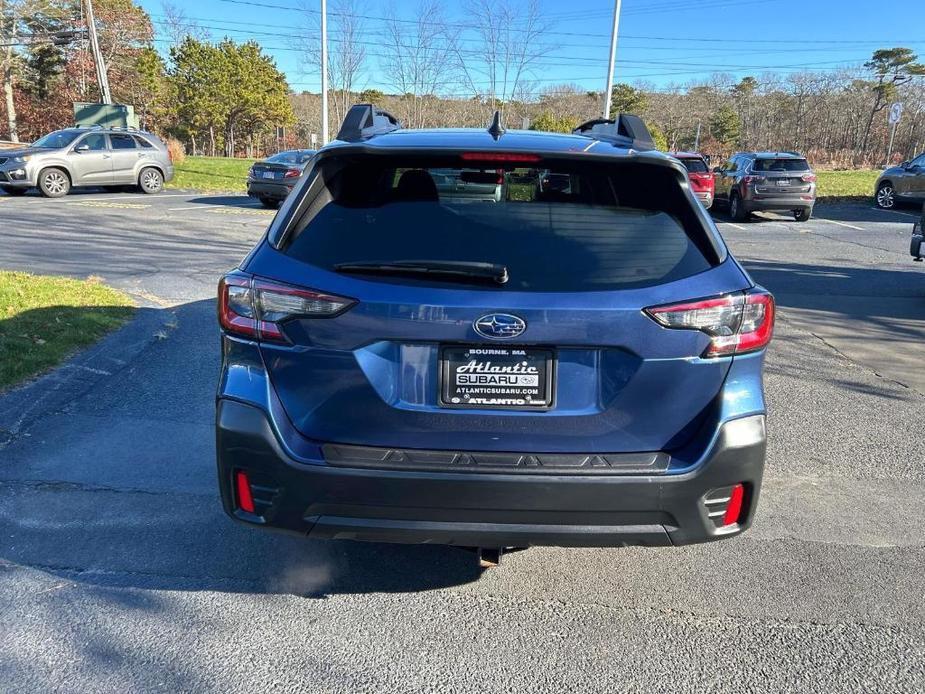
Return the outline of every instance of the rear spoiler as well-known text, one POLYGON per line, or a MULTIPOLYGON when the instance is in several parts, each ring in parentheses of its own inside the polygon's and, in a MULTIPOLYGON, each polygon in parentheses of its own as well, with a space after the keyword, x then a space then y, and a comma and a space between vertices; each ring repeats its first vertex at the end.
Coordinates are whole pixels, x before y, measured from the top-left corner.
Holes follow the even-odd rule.
POLYGON ((384 110, 378 108, 371 104, 356 104, 349 109, 338 133, 336 139, 345 142, 358 142, 376 135, 394 131, 401 128, 401 123, 396 117, 384 110))
POLYGON ((607 142, 619 147, 624 147, 639 150, 655 150, 655 145, 651 135, 643 120, 638 116, 631 114, 620 113, 616 119, 593 119, 582 124, 573 130, 573 134, 580 135, 607 142))

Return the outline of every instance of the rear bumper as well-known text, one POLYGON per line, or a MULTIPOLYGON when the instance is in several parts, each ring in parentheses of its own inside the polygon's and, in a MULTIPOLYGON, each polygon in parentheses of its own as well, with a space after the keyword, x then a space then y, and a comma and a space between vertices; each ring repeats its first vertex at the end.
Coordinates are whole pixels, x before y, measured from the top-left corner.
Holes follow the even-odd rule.
POLYGON ((265 182, 252 180, 248 180, 247 185, 247 194, 252 197, 283 200, 289 195, 294 185, 288 185, 284 183, 265 182))
POLYGON ((701 202, 703 204, 704 208, 708 209, 712 206, 714 194, 710 191, 695 191, 695 195, 701 202))
POLYGON ((731 421, 717 428, 706 454, 694 469, 680 474, 650 475, 557 475, 553 474, 458 472, 356 468, 299 462, 284 449, 268 416, 259 407, 221 398, 217 406, 217 457, 219 482, 224 509, 233 518, 246 523, 297 532, 314 538, 492 547, 544 545, 577 546, 679 545, 720 539, 743 532, 752 522, 760 489, 765 457, 765 431, 763 414, 731 421), (745 501, 739 523, 719 528, 710 515, 704 498, 714 490, 744 482, 745 501), (255 513, 240 510, 235 486, 236 471, 246 472, 253 488, 255 513))
POLYGON ((805 196, 794 195, 777 197, 752 194, 752 195, 742 200, 743 208, 748 212, 760 211, 812 209, 815 203, 815 199, 810 195, 808 200, 805 196))

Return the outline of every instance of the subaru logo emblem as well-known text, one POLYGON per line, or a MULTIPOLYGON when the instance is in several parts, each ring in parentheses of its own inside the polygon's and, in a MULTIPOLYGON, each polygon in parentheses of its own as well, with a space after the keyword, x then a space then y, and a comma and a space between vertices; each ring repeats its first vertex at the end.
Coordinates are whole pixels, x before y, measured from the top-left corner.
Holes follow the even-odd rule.
POLYGON ((514 315, 499 313, 491 313, 483 316, 475 320, 473 324, 474 329, 479 335, 491 339, 508 339, 517 337, 523 333, 526 329, 526 322, 522 319, 514 315))

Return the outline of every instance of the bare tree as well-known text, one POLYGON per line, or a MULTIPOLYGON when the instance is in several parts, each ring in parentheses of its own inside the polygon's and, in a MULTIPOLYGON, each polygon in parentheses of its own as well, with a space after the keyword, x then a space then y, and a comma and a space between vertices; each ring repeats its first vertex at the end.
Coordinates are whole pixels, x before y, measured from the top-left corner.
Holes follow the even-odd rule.
POLYGON ((170 0, 162 0, 161 4, 164 20, 161 22, 172 46, 179 45, 185 38, 189 37, 201 41, 206 41, 211 38, 209 31, 193 20, 189 19, 183 9, 170 0))
POLYGON ((425 125, 429 106, 434 102, 437 92, 453 84, 454 48, 457 43, 457 34, 446 21, 438 0, 421 0, 411 21, 398 18, 394 5, 389 8, 382 38, 384 56, 380 65, 387 80, 403 96, 401 114, 405 124, 411 127, 421 127, 425 125))
POLYGON ((548 42, 549 22, 544 19, 538 0, 470 0, 467 6, 467 21, 477 33, 479 44, 476 49, 467 49, 457 40, 454 49, 457 65, 466 86, 485 101, 490 110, 505 108, 505 104, 516 98, 522 97, 528 79, 539 67, 540 60, 556 48, 548 42))

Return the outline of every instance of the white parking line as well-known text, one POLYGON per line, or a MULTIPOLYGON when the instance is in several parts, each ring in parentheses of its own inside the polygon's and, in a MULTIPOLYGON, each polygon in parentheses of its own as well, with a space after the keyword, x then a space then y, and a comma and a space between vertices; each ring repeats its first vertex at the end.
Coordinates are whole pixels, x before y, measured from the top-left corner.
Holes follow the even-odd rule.
POLYGON ((722 224, 727 225, 740 230, 745 231, 747 230, 747 228, 730 222, 721 222, 722 224))
POLYGON ((869 209, 873 209, 882 212, 898 214, 915 218, 917 218, 921 215, 900 211, 893 209, 885 209, 877 207, 872 207, 869 209))
POLYGON ((824 218, 817 218, 819 221, 823 221, 849 228, 855 230, 861 231, 865 231, 865 229, 861 227, 846 223, 830 219, 824 218))

